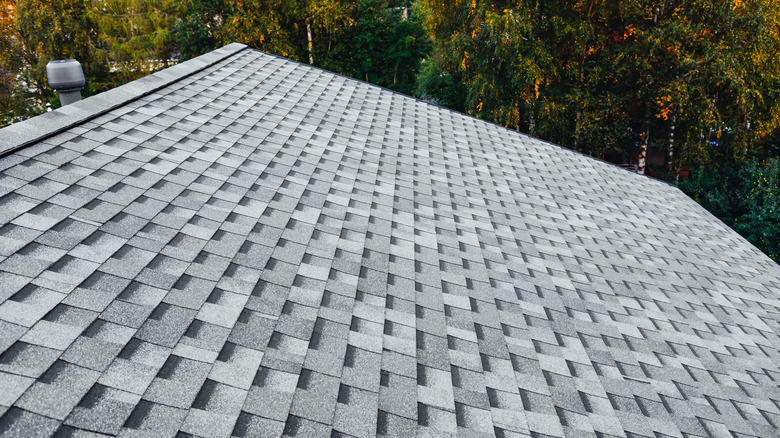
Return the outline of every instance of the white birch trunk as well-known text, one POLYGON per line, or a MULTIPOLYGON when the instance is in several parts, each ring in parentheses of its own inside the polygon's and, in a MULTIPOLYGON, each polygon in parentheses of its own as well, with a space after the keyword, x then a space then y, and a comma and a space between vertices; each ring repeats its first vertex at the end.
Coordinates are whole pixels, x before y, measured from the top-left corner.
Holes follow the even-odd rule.
POLYGON ((668 157, 668 169, 671 173, 674 167, 673 165, 674 153, 674 139, 676 123, 676 118, 677 118, 676 114, 673 114, 671 123, 669 140, 668 157))
POLYGON ((307 18, 306 23, 307 34, 308 44, 308 49, 309 61, 310 65, 313 65, 313 56, 312 52, 313 44, 311 26, 310 22, 307 18))
POLYGON ((637 173, 641 175, 645 175, 647 153, 650 134, 650 124, 648 119, 645 123, 645 131, 643 132, 640 146, 640 150, 638 162, 637 173))

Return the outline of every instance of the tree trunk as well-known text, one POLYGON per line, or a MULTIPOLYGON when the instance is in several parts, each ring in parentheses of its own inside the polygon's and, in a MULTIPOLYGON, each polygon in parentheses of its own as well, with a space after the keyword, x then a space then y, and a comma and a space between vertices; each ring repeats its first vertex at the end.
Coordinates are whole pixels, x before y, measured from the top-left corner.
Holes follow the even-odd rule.
MULTIPOLYGON (((582 99, 580 95, 577 100, 577 106, 575 118, 574 139, 574 150, 578 150, 579 143, 580 129, 580 122, 581 114, 584 109, 584 99, 582 99)), ((583 52, 580 62, 580 66, 579 83, 580 90, 585 90, 585 76, 584 71, 586 56, 583 52)), ((603 155, 603 148, 602 150, 602 157, 603 155)), ((590 7, 593 6, 592 2, 590 7)))
POLYGON ((676 124, 676 120, 677 116, 675 112, 672 117, 670 129, 669 141, 668 156, 668 169, 670 173, 673 170, 674 166, 673 167, 674 151, 674 139, 676 124))
POLYGON ((311 26, 310 19, 306 19, 306 25, 308 44, 308 49, 309 61, 310 65, 313 65, 313 56, 312 52, 313 44, 311 26))
POLYGON ((644 124, 645 129, 641 136, 640 151, 638 161, 637 173, 641 175, 645 175, 647 153, 650 135, 650 119, 648 114, 645 119, 644 124))
POLYGON ((688 132, 684 138, 680 148, 679 148, 683 153, 678 153, 680 157, 678 160, 678 165, 676 166, 675 177, 675 185, 679 185, 681 166, 682 168, 682 159, 679 159, 684 157, 684 151, 686 150, 688 144, 690 144, 690 132, 688 132))
POLYGON ((576 111, 575 119, 574 136, 573 150, 578 150, 578 145, 580 126, 580 113, 579 107, 576 111))

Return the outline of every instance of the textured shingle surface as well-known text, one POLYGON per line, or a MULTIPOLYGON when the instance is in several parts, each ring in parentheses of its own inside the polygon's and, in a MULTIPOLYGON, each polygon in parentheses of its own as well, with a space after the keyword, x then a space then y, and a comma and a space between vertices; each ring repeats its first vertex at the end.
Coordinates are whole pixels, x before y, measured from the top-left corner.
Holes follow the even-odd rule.
POLYGON ((149 94, 0 159, 0 435, 123 436, 356 436, 535 436, 608 437, 777 436, 780 423, 780 268, 676 189, 517 133, 327 72, 246 49, 149 94))

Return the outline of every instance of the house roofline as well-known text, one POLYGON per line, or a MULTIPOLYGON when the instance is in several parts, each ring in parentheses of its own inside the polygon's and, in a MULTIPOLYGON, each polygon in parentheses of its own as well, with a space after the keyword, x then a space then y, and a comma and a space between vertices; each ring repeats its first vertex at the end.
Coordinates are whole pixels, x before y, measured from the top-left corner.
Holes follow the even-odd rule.
POLYGON ((163 88, 203 70, 248 48, 248 46, 238 43, 232 43, 216 50, 197 57, 80 101, 11 125, 0 130, 0 158, 86 122, 117 108, 153 93, 163 88))
MULTIPOLYGON (((11 125, 0 130, 0 159, 6 156, 93 119, 112 110, 151 94, 178 81, 188 77, 238 53, 251 48, 244 44, 234 42, 213 51, 154 73, 139 79, 74 103, 11 125)), ((373 86, 394 94, 400 95, 418 102, 432 105, 448 112, 467 117, 479 122, 495 126, 514 133, 518 131, 430 102, 356 78, 342 76, 346 79, 373 86)), ((615 165, 599 158, 523 133, 533 140, 587 157, 611 166, 615 165)), ((327 70, 311 65, 269 53, 262 53, 296 64, 323 71, 327 70)), ((677 188, 674 184, 643 175, 635 175, 639 177, 644 177, 677 188)))

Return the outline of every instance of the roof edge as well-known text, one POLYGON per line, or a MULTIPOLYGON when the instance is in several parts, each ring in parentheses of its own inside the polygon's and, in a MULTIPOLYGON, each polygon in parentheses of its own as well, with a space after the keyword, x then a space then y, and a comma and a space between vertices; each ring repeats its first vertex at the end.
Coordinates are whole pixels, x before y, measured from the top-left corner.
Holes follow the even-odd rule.
POLYGON ((121 106, 141 98, 213 65, 246 49, 248 46, 238 43, 232 43, 213 51, 104 92, 74 103, 11 125, 0 130, 0 158, 88 121, 121 106))

